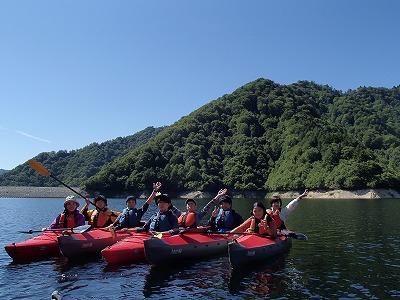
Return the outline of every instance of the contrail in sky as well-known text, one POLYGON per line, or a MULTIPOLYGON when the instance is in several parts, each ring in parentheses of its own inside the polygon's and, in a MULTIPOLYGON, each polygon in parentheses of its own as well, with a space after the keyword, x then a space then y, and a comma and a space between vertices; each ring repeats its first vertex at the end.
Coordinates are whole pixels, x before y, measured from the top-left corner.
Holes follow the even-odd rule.
POLYGON ((50 141, 37 137, 34 136, 24 132, 16 130, 15 132, 17 133, 25 136, 31 138, 41 141, 48 143, 50 143, 50 141))

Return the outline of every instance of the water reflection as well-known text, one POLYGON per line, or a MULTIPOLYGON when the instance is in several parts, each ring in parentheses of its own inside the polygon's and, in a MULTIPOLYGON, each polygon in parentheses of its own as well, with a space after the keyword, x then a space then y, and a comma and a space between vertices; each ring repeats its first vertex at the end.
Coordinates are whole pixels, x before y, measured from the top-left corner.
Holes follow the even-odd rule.
POLYGON ((264 297, 271 294, 276 294, 278 290, 281 290, 284 283, 284 279, 285 275, 283 271, 286 266, 286 260, 289 253, 285 253, 274 257, 263 263, 258 262, 257 264, 248 265, 242 268, 236 268, 231 270, 228 286, 229 291, 231 295, 247 294, 249 293, 258 297, 264 297))
MULTIPOLYGON (((227 257, 218 257, 196 262, 190 262, 181 264, 177 266, 168 266, 166 267, 152 266, 146 278, 143 291, 145 297, 154 296, 161 299, 164 295, 171 295, 171 292, 182 295, 187 294, 194 298, 213 298, 223 290, 229 281, 230 273, 230 267, 227 257)), ((227 295, 223 294, 218 296, 223 298, 227 295)))

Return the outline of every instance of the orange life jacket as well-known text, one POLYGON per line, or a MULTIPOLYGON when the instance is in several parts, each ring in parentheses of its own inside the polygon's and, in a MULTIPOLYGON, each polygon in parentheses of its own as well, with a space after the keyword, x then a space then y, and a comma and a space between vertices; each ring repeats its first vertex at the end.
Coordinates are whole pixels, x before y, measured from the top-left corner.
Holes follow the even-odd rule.
POLYGON ((267 209, 267 213, 271 215, 273 218, 276 224, 277 228, 281 230, 286 229, 286 227, 283 220, 280 217, 280 209, 273 212, 272 211, 270 208, 268 211, 267 209))
POLYGON ((178 219, 178 225, 184 227, 196 227, 196 216, 195 212, 183 212, 178 219))
POLYGON ((261 223, 259 222, 261 221, 257 222, 254 216, 252 216, 251 219, 251 223, 249 228, 251 231, 252 232, 257 233, 261 235, 268 235, 268 233, 264 226, 259 226, 257 225, 261 223))
POLYGON ((88 224, 93 226, 94 227, 98 228, 102 228, 112 224, 111 217, 104 213, 100 213, 96 210, 93 210, 90 216, 90 218, 88 222, 88 224))
POLYGON ((73 214, 68 215, 68 217, 67 218, 65 213, 62 213, 60 216, 59 223, 58 221, 57 228, 72 228, 76 227, 75 219, 75 215, 73 214))

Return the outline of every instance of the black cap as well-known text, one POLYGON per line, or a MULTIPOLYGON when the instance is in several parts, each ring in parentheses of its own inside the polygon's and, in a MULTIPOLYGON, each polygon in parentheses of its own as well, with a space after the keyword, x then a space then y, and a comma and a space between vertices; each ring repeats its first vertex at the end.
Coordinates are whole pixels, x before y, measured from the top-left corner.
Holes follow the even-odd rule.
POLYGON ((224 202, 229 203, 227 204, 232 204, 232 200, 228 195, 224 195, 219 198, 219 203, 224 202))
POLYGON ((195 200, 193 199, 187 199, 185 202, 186 205, 188 202, 193 202, 197 207, 197 204, 195 200))
POLYGON ((159 201, 162 201, 166 203, 171 203, 171 200, 169 196, 165 194, 159 194, 161 195, 157 195, 155 198, 155 202, 158 204, 159 201))
POLYGON ((125 201, 127 204, 128 200, 135 200, 136 203, 136 198, 133 196, 128 196, 125 201))

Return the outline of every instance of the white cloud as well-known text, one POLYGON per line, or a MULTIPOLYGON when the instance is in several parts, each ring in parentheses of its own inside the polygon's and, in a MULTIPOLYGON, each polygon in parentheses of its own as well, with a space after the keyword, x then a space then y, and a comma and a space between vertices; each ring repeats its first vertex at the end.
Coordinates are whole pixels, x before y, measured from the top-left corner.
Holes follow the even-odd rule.
POLYGON ((15 132, 17 133, 25 136, 31 138, 41 141, 48 143, 52 143, 50 141, 37 137, 21 131, 16 130, 15 132))

